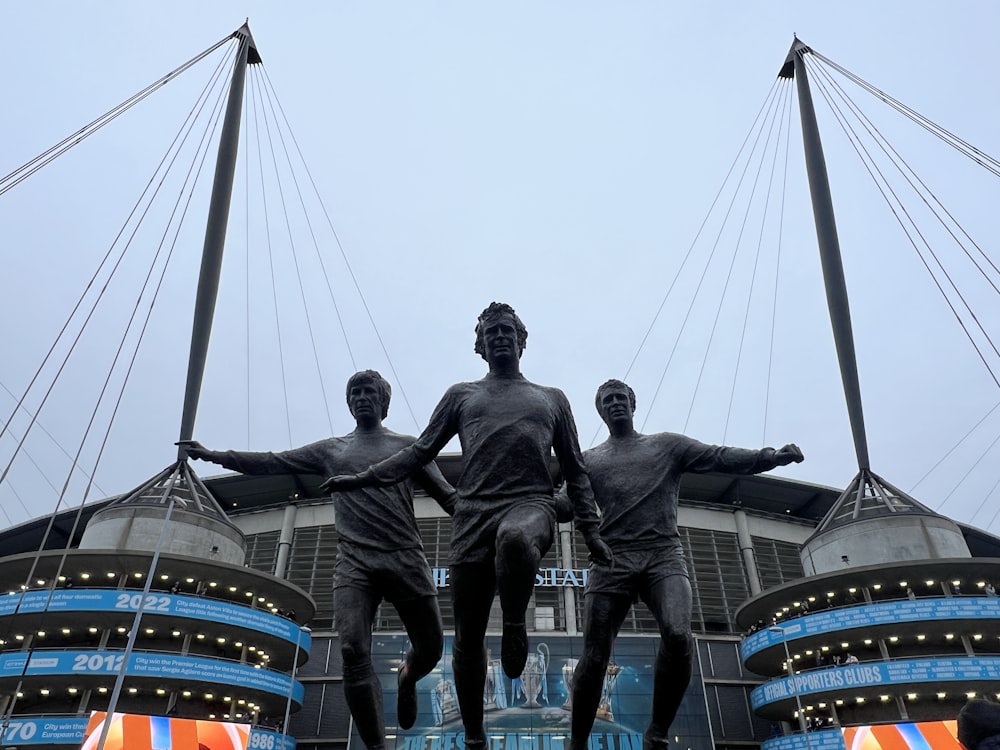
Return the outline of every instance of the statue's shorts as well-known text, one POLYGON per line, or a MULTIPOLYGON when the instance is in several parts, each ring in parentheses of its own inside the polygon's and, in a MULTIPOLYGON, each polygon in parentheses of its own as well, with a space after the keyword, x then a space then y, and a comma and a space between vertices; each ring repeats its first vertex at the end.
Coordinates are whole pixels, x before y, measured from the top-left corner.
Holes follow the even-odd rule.
POLYGON ((522 526, 544 555, 550 547, 554 538, 556 517, 555 504, 553 497, 507 499, 459 499, 453 518, 453 533, 451 547, 451 564, 493 563, 496 557, 496 537, 500 525, 506 522, 512 522, 522 526))
POLYGON ((427 558, 422 549, 403 549, 391 552, 348 544, 342 541, 338 548, 338 556, 334 571, 333 588, 350 587, 360 589, 393 603, 437 595, 437 590, 427 558))
POLYGON ((614 563, 611 567, 592 563, 589 568, 586 594, 594 593, 624 595, 628 596, 634 601, 651 589, 658 582, 671 576, 689 576, 682 546, 678 544, 654 549, 632 550, 614 550, 614 563))

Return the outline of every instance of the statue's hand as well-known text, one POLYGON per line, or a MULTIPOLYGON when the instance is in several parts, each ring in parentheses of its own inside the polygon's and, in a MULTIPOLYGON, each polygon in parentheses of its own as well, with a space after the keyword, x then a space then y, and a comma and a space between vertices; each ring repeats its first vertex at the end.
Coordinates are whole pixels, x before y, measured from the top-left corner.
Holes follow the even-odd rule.
POLYGON ((184 440, 176 442, 176 445, 183 447, 188 457, 192 459, 205 460, 211 460, 209 457, 212 452, 207 449, 199 442, 195 440, 184 440))
POLYGON ((613 566, 613 553, 609 546, 603 539, 598 536, 587 541, 587 545, 590 552, 591 561, 597 564, 609 566, 613 566))
POLYGON ((804 456, 800 448, 794 444, 788 444, 775 451, 774 458, 776 465, 781 466, 787 465, 791 463, 799 463, 804 460, 804 456))
POLYGON ((351 490, 364 486, 359 475, 355 473, 350 475, 338 475, 329 478, 320 485, 320 489, 325 495, 334 492, 351 490))

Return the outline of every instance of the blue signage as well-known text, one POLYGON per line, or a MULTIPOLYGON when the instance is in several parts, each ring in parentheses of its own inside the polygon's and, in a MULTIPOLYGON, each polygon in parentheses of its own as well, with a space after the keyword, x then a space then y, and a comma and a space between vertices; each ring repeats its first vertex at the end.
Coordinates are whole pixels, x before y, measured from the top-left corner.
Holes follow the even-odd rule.
POLYGON ((4 746, 13 745, 60 744, 79 745, 83 741, 88 722, 88 717, 64 717, 36 718, 11 716, 3 735, 2 742, 4 746))
POLYGON ((247 750, 295 750, 297 743, 293 737, 273 731, 261 729, 256 727, 251 730, 247 746, 247 750))
MULTIPOLYGON (((2 737, 2 745, 41 745, 64 744, 78 747, 84 740, 89 717, 26 717, 12 716, 2 737)), ((254 727, 250 732, 247 746, 248 750, 296 750, 296 740, 290 736, 262 728, 254 727)))
POLYGON ((754 689, 751 693, 751 705, 754 710, 770 703, 794 697, 797 693, 802 696, 850 687, 868 687, 904 685, 925 682, 936 683, 945 682, 1000 681, 1000 657, 979 657, 975 658, 950 658, 919 659, 865 663, 845 666, 820 668, 788 677, 772 680, 754 689))
POLYGON ((925 621, 1000 619, 1000 597, 944 597, 911 600, 906 599, 825 610, 786 621, 773 631, 766 627, 746 637, 741 645, 741 653, 744 661, 757 652, 780 644, 784 638, 789 642, 801 637, 901 623, 925 621))
MULTIPOLYGON (((276 694, 286 698, 291 693, 293 700, 301 704, 304 692, 303 685, 282 673, 225 660, 152 652, 133 652, 130 657, 126 671, 127 676, 142 677, 162 677, 236 686, 276 694)), ((19 676, 24 672, 27 676, 56 675, 79 675, 116 674, 122 667, 124 653, 117 651, 37 651, 0 654, 0 677, 19 676)))
POLYGON ((838 730, 823 730, 808 733, 808 737, 804 734, 794 734, 768 739, 761 744, 761 750, 846 750, 846 746, 842 732, 838 730))
MULTIPOLYGON (((204 597, 150 593, 145 596, 143 612, 155 615, 168 615, 201 621, 209 621, 248 629, 295 643, 297 639, 302 650, 308 652, 311 646, 311 636, 290 620, 262 610, 204 597)), ((142 592, 107 589, 74 589, 57 589, 52 592, 40 590, 0 597, 0 617, 14 614, 15 610, 21 613, 54 612, 101 612, 116 611, 135 612, 143 600, 142 592)))

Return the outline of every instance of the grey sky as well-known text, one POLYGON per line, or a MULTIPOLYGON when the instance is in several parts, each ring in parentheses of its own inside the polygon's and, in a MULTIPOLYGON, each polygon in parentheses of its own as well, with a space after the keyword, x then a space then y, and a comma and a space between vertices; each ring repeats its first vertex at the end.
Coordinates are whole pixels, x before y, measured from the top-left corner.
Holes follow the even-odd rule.
MULTIPOLYGON (((311 170, 399 377, 392 376, 327 231, 318 232, 359 368, 380 368, 396 389, 388 425, 401 432, 418 432, 449 383, 480 377, 486 367, 472 351, 474 318, 492 299, 511 302, 530 329, 522 368, 529 378, 567 391, 585 447, 600 431, 592 394, 604 379, 623 375, 765 98, 796 32, 810 46, 992 155, 998 155, 996 77, 1000 59, 995 37, 1000 9, 990 3, 567 3, 199 3, 7 4, 0 55, 4 67, 1 172, 5 174, 249 20, 270 79, 311 170)), ((756 291, 732 411, 729 407, 749 266, 740 261, 693 407, 694 387, 715 313, 713 304, 697 305, 654 405, 649 408, 688 298, 669 303, 630 375, 646 431, 681 430, 706 441, 750 446, 796 441, 808 460, 778 474, 843 487, 856 469, 823 294, 795 114, 791 145, 775 347, 765 434, 763 396, 771 293, 756 291)), ((817 96, 853 310, 873 470, 906 490, 1000 399, 1000 392, 961 334, 817 96)), ((199 68, 0 199, 0 304, 6 352, 0 382, 20 394, 209 74, 199 68)), ((106 492, 123 492, 171 462, 177 432, 204 207, 197 206, 165 288, 96 479, 106 492)), ((283 329, 291 439, 286 423, 266 262, 254 261, 249 448, 280 449, 329 435, 308 337, 283 329)), ((237 204, 196 436, 211 447, 248 447, 244 288, 245 210, 237 204)), ((997 184, 899 118, 887 118, 886 132, 988 254, 995 258, 997 184)), ((996 494, 979 510, 997 478, 995 449, 962 484, 962 476, 1000 433, 999 412, 913 493, 952 517, 986 527, 996 510, 996 494)), ((40 419, 71 453, 79 441, 114 345, 111 333, 84 340, 40 419)), ((335 433, 351 429, 341 386, 353 369, 329 303, 312 311, 335 433)), ((51 511, 57 495, 22 456, 0 491, 0 504, 14 523, 51 511)), ((136 269, 94 321, 95 330, 116 330, 142 277, 136 269)), ((283 326, 304 327, 295 279, 286 265, 278 275, 283 326)), ((25 444, 58 488, 69 464, 42 435, 25 444)), ((999 321, 995 296, 982 296, 977 310, 994 330, 999 321)), ((252 253, 263 243, 259 212, 250 221, 252 253)), ((849 90, 867 113, 885 113, 858 89, 849 90)), ((4 467, 16 443, 5 434, 0 449, 4 467)), ((83 484, 75 480, 64 504, 78 503, 83 484)), ((15 402, 0 392, 0 420, 15 402)), ((706 286, 724 284, 724 271, 706 276, 706 286)), ((83 451, 85 467, 97 453, 93 444, 83 451)))

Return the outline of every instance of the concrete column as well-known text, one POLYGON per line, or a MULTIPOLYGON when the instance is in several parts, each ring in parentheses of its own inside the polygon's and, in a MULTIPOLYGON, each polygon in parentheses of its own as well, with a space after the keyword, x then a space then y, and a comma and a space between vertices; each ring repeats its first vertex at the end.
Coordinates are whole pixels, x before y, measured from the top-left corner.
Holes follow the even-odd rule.
MULTIPOLYGON (((566 631, 568 635, 578 635, 578 626, 576 616, 576 592, 572 586, 563 586, 566 631)), ((561 555, 564 565, 568 568, 574 568, 574 560, 572 556, 572 527, 569 523, 558 524, 558 531, 561 555)))
POLYGON ((756 562, 752 540, 749 530, 746 512, 739 508, 734 511, 738 542, 748 576, 751 594, 754 596, 762 592, 762 587, 756 562))
POLYGON ((298 505, 290 504, 285 506, 281 529, 279 535, 277 555, 275 564, 274 575, 281 578, 285 577, 294 531, 298 505))

